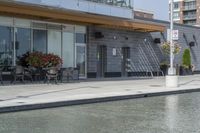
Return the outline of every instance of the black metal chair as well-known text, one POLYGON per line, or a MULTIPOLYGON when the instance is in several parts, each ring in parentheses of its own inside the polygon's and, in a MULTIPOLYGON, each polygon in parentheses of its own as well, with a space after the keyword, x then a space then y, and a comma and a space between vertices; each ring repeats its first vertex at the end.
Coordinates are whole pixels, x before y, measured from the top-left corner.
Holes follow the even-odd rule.
POLYGON ((58 81, 58 68, 54 67, 50 67, 52 68, 48 68, 46 72, 46 77, 47 83, 50 83, 51 80, 54 80, 57 85, 58 81))
POLYGON ((2 86, 3 84, 3 79, 2 74, 3 76, 2 72, 3 74, 3 67, 0 67, 0 79, 2 86))
POLYGON ((73 68, 71 67, 69 68, 62 68, 61 71, 61 82, 63 82, 65 80, 70 81, 68 80, 73 79, 73 68))
POLYGON ((69 81, 71 79, 72 80, 76 80, 74 79, 79 80, 79 70, 76 68, 68 67, 70 68, 62 68, 61 71, 61 82, 63 82, 65 80, 69 81))
POLYGON ((29 68, 24 68, 24 77, 25 77, 31 80, 32 83, 33 81, 33 77, 32 70, 29 68))
POLYGON ((34 79, 34 81, 41 81, 44 77, 44 73, 42 69, 42 68, 28 67, 28 68, 32 75, 32 79, 34 79))
POLYGON ((73 73, 73 79, 75 80, 79 80, 79 68, 74 68, 73 73))

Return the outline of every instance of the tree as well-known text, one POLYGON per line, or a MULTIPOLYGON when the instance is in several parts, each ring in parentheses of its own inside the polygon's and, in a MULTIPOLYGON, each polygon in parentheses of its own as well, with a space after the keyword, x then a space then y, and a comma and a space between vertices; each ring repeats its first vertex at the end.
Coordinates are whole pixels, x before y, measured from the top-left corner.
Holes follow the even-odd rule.
POLYGON ((183 55, 182 59, 182 63, 183 67, 189 69, 191 66, 191 59, 190 50, 189 49, 185 49, 183 55))

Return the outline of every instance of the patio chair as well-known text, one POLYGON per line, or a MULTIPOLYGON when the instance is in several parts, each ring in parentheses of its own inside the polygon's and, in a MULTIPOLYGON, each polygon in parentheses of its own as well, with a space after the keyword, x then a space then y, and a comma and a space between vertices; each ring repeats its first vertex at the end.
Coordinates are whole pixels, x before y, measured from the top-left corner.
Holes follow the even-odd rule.
POLYGON ((41 81, 44 77, 44 73, 42 69, 41 68, 29 67, 28 68, 32 75, 32 79, 35 81, 41 81))
POLYGON ((24 68, 24 76, 29 79, 32 81, 30 82, 33 82, 33 78, 32 74, 33 76, 31 69, 29 68, 24 68))
POLYGON ((63 80, 67 79, 68 82, 71 78, 73 81, 73 68, 71 67, 68 68, 62 68, 61 71, 61 82, 63 82, 63 80))
POLYGON ((61 82, 64 82, 62 81, 66 79, 68 82, 71 78, 71 80, 79 80, 79 69, 78 68, 74 68, 71 67, 67 68, 62 68, 61 71, 61 82))
POLYGON ((79 68, 74 68, 73 73, 73 79, 75 80, 79 80, 79 68))
POLYGON ((0 67, 0 79, 2 85, 3 83, 3 76, 2 78, 3 67, 0 67))
POLYGON ((12 71, 12 74, 14 79, 13 79, 12 83, 16 83, 17 80, 21 80, 24 84, 24 74, 25 76, 24 71, 24 67, 22 66, 15 66, 12 71))
POLYGON ((46 72, 46 77, 47 83, 50 83, 51 80, 54 80, 57 85, 58 81, 58 68, 54 67, 50 68, 48 68, 46 72))

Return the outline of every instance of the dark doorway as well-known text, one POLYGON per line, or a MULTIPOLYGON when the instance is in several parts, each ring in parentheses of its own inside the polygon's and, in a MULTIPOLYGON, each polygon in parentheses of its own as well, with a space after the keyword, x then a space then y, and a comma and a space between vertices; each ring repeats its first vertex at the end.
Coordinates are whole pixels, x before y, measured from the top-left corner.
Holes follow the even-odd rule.
POLYGON ((107 64, 107 47, 105 45, 101 45, 97 47, 97 77, 104 77, 105 75, 107 64))
POLYGON ((122 62, 122 75, 123 77, 127 77, 128 75, 128 65, 130 61, 130 47, 122 47, 122 57, 123 55, 122 62))

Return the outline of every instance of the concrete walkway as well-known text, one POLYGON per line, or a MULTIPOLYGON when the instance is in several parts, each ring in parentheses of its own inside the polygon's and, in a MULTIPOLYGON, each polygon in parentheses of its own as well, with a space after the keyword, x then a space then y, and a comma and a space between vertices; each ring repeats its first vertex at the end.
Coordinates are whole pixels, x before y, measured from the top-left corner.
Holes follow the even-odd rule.
POLYGON ((0 113, 3 112, 22 110, 47 107, 49 106, 56 107, 56 104, 63 105, 69 105, 81 103, 85 100, 85 103, 89 103, 93 99, 97 99, 92 102, 96 102, 107 99, 115 100, 120 99, 127 98, 142 97, 149 94, 154 95, 161 95, 166 94, 187 92, 196 91, 200 91, 200 75, 195 75, 191 76, 179 77, 179 88, 165 88, 165 78, 161 77, 150 79, 129 80, 105 81, 79 82, 81 83, 69 83, 54 85, 56 84, 36 84, 18 85, 4 86, 0 86, 0 113), (69 104, 59 104, 62 103, 68 103, 69 104))

